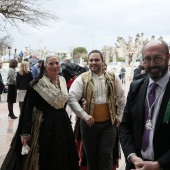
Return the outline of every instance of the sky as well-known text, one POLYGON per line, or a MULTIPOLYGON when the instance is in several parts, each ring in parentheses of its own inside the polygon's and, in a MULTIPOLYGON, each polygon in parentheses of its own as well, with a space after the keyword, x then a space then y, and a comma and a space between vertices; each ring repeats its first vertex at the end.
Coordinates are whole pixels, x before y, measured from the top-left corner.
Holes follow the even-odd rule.
POLYGON ((59 21, 55 22, 53 21, 46 21, 47 26, 40 27, 37 29, 30 27, 27 25, 20 25, 21 31, 22 33, 18 32, 14 27, 10 27, 9 32, 13 38, 13 47, 17 49, 18 52, 26 47, 28 47, 34 50, 46 47, 47 50, 54 51, 71 51, 77 47, 85 47, 89 53, 93 49, 101 50, 105 46, 114 46, 118 37, 124 37, 125 41, 130 36, 134 38, 136 34, 144 33, 144 38, 150 38, 153 34, 158 39, 161 35, 168 44, 170 41, 170 24, 169 20, 170 14, 169 10, 170 2, 169 0, 46 0, 48 1, 43 0, 43 7, 50 11, 58 17, 59 17, 59 21))

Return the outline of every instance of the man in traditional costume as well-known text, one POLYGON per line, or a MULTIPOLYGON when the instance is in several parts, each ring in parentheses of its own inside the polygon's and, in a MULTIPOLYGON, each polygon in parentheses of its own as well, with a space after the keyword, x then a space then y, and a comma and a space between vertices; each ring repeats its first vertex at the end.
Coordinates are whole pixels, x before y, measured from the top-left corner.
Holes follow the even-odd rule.
POLYGON ((88 54, 88 60, 90 71, 84 73, 79 76, 73 83, 69 91, 68 103, 76 115, 81 118, 80 125, 82 138, 85 151, 87 158, 88 170, 112 170, 113 163, 113 159, 112 157, 113 153, 113 149, 117 133, 117 128, 116 126, 120 123, 125 103, 125 98, 121 83, 118 77, 117 77, 112 73, 102 70, 103 60, 103 56, 101 52, 97 50, 94 50, 88 54), (86 99, 87 105, 84 111, 78 102, 82 97, 86 99), (117 105, 117 111, 115 110, 117 105))

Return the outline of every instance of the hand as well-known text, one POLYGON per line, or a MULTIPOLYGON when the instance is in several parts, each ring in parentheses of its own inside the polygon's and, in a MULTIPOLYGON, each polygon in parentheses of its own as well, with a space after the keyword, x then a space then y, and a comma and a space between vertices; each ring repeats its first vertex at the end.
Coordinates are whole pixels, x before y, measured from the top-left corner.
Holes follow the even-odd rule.
POLYGON ((136 162, 134 163, 136 170, 160 170, 160 166, 158 162, 148 161, 144 161, 140 162, 136 162))
POLYGON ((129 159, 130 159, 130 160, 135 166, 136 167, 135 163, 144 162, 142 161, 144 160, 139 157, 135 155, 137 154, 132 154, 134 155, 131 155, 129 159))
POLYGON ((8 86, 5 86, 4 89, 7 90, 8 90, 8 86))
POLYGON ((121 121, 121 120, 117 118, 117 123, 116 124, 117 128, 119 128, 121 121))
POLYGON ((26 145, 27 143, 30 139, 30 135, 24 136, 25 135, 21 136, 21 141, 22 145, 26 145))
POLYGON ((142 69, 141 74, 145 74, 145 70, 143 70, 142 69))
POLYGON ((87 125, 91 127, 94 123, 94 120, 92 116, 90 115, 86 115, 83 120, 85 121, 87 125))
POLYGON ((82 105, 83 110, 85 110, 87 103, 85 99, 83 98, 81 99, 82 105))

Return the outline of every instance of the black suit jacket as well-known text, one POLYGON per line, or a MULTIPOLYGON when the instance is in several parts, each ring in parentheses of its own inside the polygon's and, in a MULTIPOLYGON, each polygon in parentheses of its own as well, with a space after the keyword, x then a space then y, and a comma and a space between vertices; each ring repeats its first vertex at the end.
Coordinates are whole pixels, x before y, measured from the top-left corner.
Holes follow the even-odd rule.
MULTIPOLYGON (((147 76, 146 78, 135 81, 131 83, 130 89, 128 95, 123 117, 119 130, 119 137, 126 160, 130 153, 136 153, 137 155, 138 156, 142 158, 141 153, 142 137, 144 126, 144 112, 145 114, 144 108, 147 89, 148 83, 149 83, 149 79, 147 76)), ((161 167, 165 170, 170 170, 170 119, 168 123, 163 123, 163 120, 164 116, 167 106, 168 102, 170 99, 170 81, 169 81, 166 88, 159 111, 155 129, 153 139, 153 147, 154 151, 155 161, 158 161, 161 167)), ((131 170, 129 169, 134 168, 133 164, 127 161, 126 170, 131 170)))
POLYGON ((5 86, 3 83, 2 77, 0 73, 0 94, 2 94, 2 92, 5 86))
POLYGON ((141 71, 144 69, 139 65, 134 71, 133 81, 134 80, 136 80, 141 79, 147 76, 147 73, 141 74, 141 71))

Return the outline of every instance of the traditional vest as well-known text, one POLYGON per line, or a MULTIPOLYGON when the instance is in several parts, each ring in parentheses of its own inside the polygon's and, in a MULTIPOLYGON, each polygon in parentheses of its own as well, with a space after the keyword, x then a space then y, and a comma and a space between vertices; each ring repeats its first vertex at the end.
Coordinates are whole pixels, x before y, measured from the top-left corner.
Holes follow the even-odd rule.
MULTIPOLYGON (((83 98, 85 98, 87 103, 85 112, 90 115, 93 115, 94 109, 96 103, 95 102, 95 96, 94 83, 92 77, 92 75, 91 70, 80 75, 82 77, 83 87, 83 98)), ((115 77, 114 73, 112 73, 107 71, 105 72, 104 70, 104 75, 106 79, 106 92, 108 99, 108 103, 110 115, 112 124, 114 124, 116 117, 115 93, 114 85, 115 81, 115 77)))

